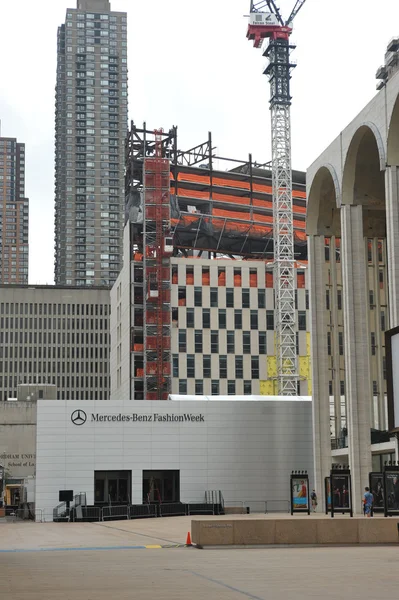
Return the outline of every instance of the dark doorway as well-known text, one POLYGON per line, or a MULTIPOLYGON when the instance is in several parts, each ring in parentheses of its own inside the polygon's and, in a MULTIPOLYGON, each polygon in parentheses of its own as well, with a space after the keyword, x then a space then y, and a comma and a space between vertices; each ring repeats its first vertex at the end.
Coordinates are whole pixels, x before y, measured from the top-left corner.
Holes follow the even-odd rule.
POLYGON ((95 481, 95 497, 94 495, 95 504, 103 505, 104 504, 121 505, 130 504, 131 500, 131 471, 95 471, 94 477, 95 481))
POLYGON ((154 471, 143 471, 143 503, 171 503, 180 502, 180 472, 176 470, 154 471))

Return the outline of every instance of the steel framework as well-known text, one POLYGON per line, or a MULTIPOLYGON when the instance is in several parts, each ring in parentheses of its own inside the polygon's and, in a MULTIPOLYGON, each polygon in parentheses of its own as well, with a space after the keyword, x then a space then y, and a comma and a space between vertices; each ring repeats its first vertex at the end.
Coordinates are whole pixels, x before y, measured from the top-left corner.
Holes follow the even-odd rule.
POLYGON ((171 318, 170 297, 171 291, 170 270, 170 257, 172 250, 167 244, 167 237, 170 232, 170 167, 169 160, 162 157, 162 131, 155 130, 154 158, 144 158, 144 201, 143 242, 144 283, 144 398, 148 400, 167 400, 170 392, 171 370, 171 318))
POLYGON ((270 62, 264 73, 269 76, 270 90, 272 161, 273 214, 275 305, 275 322, 277 369, 277 386, 279 395, 297 395, 299 377, 297 365, 295 295, 295 264, 292 186, 291 145, 291 128, 290 107, 291 103, 290 86, 291 70, 295 65, 290 62, 290 52, 295 47, 289 44, 289 37, 292 31, 291 23, 306 0, 297 1, 288 19, 284 22, 274 0, 266 0, 257 3, 252 1, 250 7, 250 23, 248 28, 247 37, 254 42, 254 47, 261 48, 264 39, 269 37, 269 44, 264 54, 270 62))

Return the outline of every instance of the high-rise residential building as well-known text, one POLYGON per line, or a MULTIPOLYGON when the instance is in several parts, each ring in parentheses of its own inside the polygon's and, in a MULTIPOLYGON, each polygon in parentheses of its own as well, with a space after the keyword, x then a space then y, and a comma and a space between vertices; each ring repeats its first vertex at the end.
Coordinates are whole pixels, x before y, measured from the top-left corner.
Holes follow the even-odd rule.
POLYGON ((25 144, 17 142, 16 138, 0 137, 0 283, 13 284, 28 284, 28 268, 29 202, 25 195, 25 144))
POLYGON ((65 24, 58 28, 58 47, 56 101, 55 218, 55 284, 80 286, 110 285, 115 281, 121 268, 124 203, 124 146, 127 127, 128 78, 127 69, 127 20, 126 13, 112 11, 108 0, 78 0, 76 9, 67 9, 65 24))

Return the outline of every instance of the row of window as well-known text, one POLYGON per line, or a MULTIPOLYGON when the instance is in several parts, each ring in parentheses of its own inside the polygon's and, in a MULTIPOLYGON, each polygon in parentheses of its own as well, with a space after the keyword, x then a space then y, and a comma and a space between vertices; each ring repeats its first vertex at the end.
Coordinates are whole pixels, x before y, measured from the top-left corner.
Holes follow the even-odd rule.
MULTIPOLYGON (((97 391, 92 389, 89 391, 80 391, 79 389, 75 392, 74 390, 68 391, 57 391, 57 400, 65 400, 63 399, 72 400, 109 400, 109 393, 107 389, 105 392, 103 387, 97 391)), ((11 398, 17 398, 17 392, 11 388, 10 390, 5 390, 2 394, 4 402, 11 398)))
MULTIPOLYGON (((244 375, 244 356, 235 355, 235 379, 243 379, 244 375)), ((187 378, 196 378, 195 370, 195 355, 191 354, 186 354, 187 368, 187 378)), ((211 378, 211 363, 212 359, 211 355, 203 355, 203 363, 201 376, 205 378, 211 378)), ((219 379, 227 379, 227 355, 219 355, 219 379)), ((251 379, 259 379, 259 356, 251 356, 251 379)), ((179 376, 179 355, 173 355, 172 361, 173 377, 178 378, 179 376)))
MULTIPOLYGON (((225 288, 224 292, 219 288, 212 287, 208 289, 201 287, 194 287, 194 307, 202 307, 204 297, 206 304, 212 307, 217 307, 225 301, 226 308, 234 308, 237 304, 236 296, 234 288, 225 288)), ((241 302, 242 308, 250 308, 251 304, 251 295, 250 288, 241 288, 241 302)), ((257 289, 257 306, 260 310, 266 308, 266 289, 257 289)), ((178 286, 178 306, 186 306, 187 302, 187 288, 184 286, 178 286)), ((309 309, 309 293, 307 289, 305 292, 305 303, 306 309, 309 309)), ((298 291, 295 289, 295 308, 298 308, 298 291)))
POLYGON ((19 371, 18 368, 18 362, 10 363, 4 362, 4 371, 3 368, 3 361, 0 361, 0 372, 6 376, 9 373, 17 372, 20 376, 26 373, 40 373, 92 373, 107 373, 108 369, 108 363, 106 362, 68 362, 63 361, 61 362, 31 361, 19 362, 19 371))
MULTIPOLYGON (((199 327, 200 323, 195 324, 195 312, 193 308, 189 308, 185 310, 186 316, 186 328, 192 328, 199 327)), ((202 329, 211 329, 211 309, 204 309, 202 311, 202 329)), ((218 309, 218 329, 226 329, 227 325, 227 313, 226 309, 218 309)), ((234 309, 234 326, 236 330, 243 328, 243 314, 242 309, 234 309)), ((307 331, 306 311, 298 311, 298 331, 307 331)), ((274 330, 274 310, 266 310, 266 329, 272 331, 274 330)), ((251 330, 258 330, 258 316, 259 314, 257 310, 250 310, 250 326, 251 330)), ((172 309, 172 321, 178 321, 177 309, 172 309)), ((185 330, 180 330, 179 334, 185 330)))
MULTIPOLYGON (((80 334, 76 333, 76 339, 74 333, 63 333, 61 338, 61 333, 58 333, 57 338, 57 343, 61 344, 61 339, 65 340, 63 343, 68 343, 69 338, 71 340, 70 344, 80 343, 81 345, 102 344, 108 344, 108 333, 90 333, 84 333, 80 334)), ((41 336, 43 335, 43 341, 45 338, 45 333, 33 331, 26 332, 0 331, 0 344, 13 345, 11 344, 24 343, 35 344, 40 343, 41 336)), ((51 343, 51 334, 49 332, 48 343, 51 343)), ((55 339, 55 333, 53 333, 53 344, 55 339)), ((2 352, 2 347, 0 347, 0 357, 2 352)), ((9 350, 6 346, 5 351, 9 350)))
POLYGON ((17 315, 43 315, 67 315, 106 316, 110 313, 110 307, 106 304, 83 304, 39 303, 26 303, 0 302, 0 314, 17 315))
MULTIPOLYGON (((195 395, 204 395, 204 382, 201 378, 201 380, 195 380, 195 395)), ((228 395, 236 395, 236 380, 227 380, 227 391, 228 395)), ((252 380, 244 380, 243 385, 243 395, 252 395, 252 380)), ((220 382, 217 380, 211 380, 211 395, 220 395, 220 382)), ((179 379, 179 394, 187 394, 187 379, 179 379)))
MULTIPOLYGON (((251 333, 248 331, 242 331, 242 354, 251 354, 254 352, 261 355, 267 355, 267 333, 262 331, 258 331, 258 343, 254 348, 251 344, 251 333)), ((234 331, 226 331, 226 336, 224 340, 227 354, 235 354, 237 338, 238 333, 234 331)), ((215 330, 211 330, 210 335, 210 352, 213 354, 219 354, 219 345, 222 339, 222 332, 215 330)), ((194 352, 197 354, 203 354, 203 330, 195 330, 194 337, 194 352)), ((180 353, 187 353, 187 334, 186 330, 179 330, 178 349, 180 353)), ((296 352, 299 357, 299 333, 296 331, 296 352)))

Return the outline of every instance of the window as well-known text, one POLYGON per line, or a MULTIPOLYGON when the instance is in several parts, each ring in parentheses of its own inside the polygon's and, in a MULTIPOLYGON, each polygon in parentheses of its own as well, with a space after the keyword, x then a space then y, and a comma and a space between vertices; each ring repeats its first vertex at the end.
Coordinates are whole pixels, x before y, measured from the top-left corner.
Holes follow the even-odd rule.
POLYGON ((259 379, 259 357, 257 356, 252 356, 251 359, 251 375, 252 379, 259 379))
POLYGON ((235 395, 236 391, 236 387, 235 382, 234 380, 230 380, 229 382, 228 380, 228 395, 235 395))
POLYGON ((186 330, 179 330, 179 352, 185 353, 187 350, 187 341, 186 330))
POLYGON ((219 332, 217 331, 211 331, 211 353, 219 353, 219 332))
POLYGON ((195 340, 195 353, 202 353, 203 351, 203 335, 202 330, 197 330, 196 329, 194 338, 195 340))
POLYGON ((243 353, 246 354, 250 354, 251 352, 251 335, 249 331, 244 331, 243 334, 243 353))
POLYGON ((258 289, 258 307, 259 309, 263 308, 262 309, 266 308, 266 294, 264 289, 258 289))
POLYGON ((179 380, 179 394, 187 395, 187 380, 179 380))
POLYGON ((243 388, 244 390, 244 395, 251 395, 252 393, 252 381, 248 380, 246 380, 245 379, 243 388))
POLYGON ((227 353, 230 354, 234 354, 235 352, 235 332, 233 331, 227 331, 227 353))
POLYGON ((325 246, 325 261, 329 262, 330 258, 330 248, 329 246, 325 246))
POLYGON ((338 289, 337 292, 337 306, 338 310, 342 310, 342 290, 338 289))
POLYGON ((198 395, 203 395, 204 391, 203 385, 203 381, 201 380, 196 380, 195 383, 195 394, 198 395))
POLYGON ((203 329, 210 328, 210 309, 203 309, 203 329))
POLYGON ((251 330, 257 330, 258 328, 258 314, 257 310, 251 310, 250 313, 250 324, 251 330))
POLYGON ((179 376, 179 360, 178 355, 173 355, 173 377, 178 378, 179 376))
POLYGON ((375 355, 376 353, 376 337, 374 332, 372 332, 371 335, 371 351, 372 355, 375 355))
POLYGON ((265 355, 266 353, 267 355, 267 336, 266 332, 259 332, 259 354, 265 355))
POLYGON ((227 379, 227 356, 225 355, 220 355, 219 358, 219 378, 222 379, 227 379))
POLYGON ((208 267, 204 267, 203 265, 202 270, 202 283, 203 287, 205 285, 209 286, 210 284, 210 268, 208 267))
POLYGON ((306 311, 298 311, 298 327, 299 331, 306 331, 306 311))
POLYGON ((194 378, 195 376, 195 355, 191 354, 187 354, 187 377, 190 378, 194 378))
POLYGON ((331 342, 331 332, 327 332, 327 347, 328 355, 331 356, 332 349, 331 342))
POLYGON ((345 383, 344 381, 340 381, 340 394, 341 396, 345 395, 345 383))
POLYGON ((232 308, 234 307, 234 289, 232 288, 226 288, 226 307, 229 308, 229 307, 232 308))
POLYGON ((374 307, 374 292, 373 290, 369 290, 369 301, 370 309, 373 309, 374 307))
POLYGON ((385 319, 385 312, 383 311, 381 311, 381 330, 384 331, 385 331, 386 326, 385 319))
POLYGON ((236 309, 234 312, 235 324, 234 322, 235 328, 236 329, 242 329, 242 310, 240 309, 236 309))
POLYGON ((194 328, 194 308, 187 308, 186 315, 186 322, 187 328, 194 328))
POLYGON ((329 381, 329 395, 332 396, 333 394, 333 382, 331 381, 329 381))
POLYGON ((243 356, 236 356, 235 359, 235 375, 236 379, 242 379, 243 377, 243 356))
POLYGON ((203 377, 206 378, 210 378, 211 376, 211 355, 203 355, 203 377))
POLYGON ((308 309, 310 308, 309 294, 309 290, 305 290, 305 308, 308 309))
POLYGON ((218 267, 218 285, 221 286, 225 286, 226 284, 226 271, 225 267, 218 267))
POLYGON ((189 285, 193 285, 194 283, 194 267, 190 266, 186 266, 186 284, 189 285))
POLYGON ((218 305, 218 288, 211 288, 210 291, 210 306, 213 307, 217 307, 218 305))
POLYGON ((338 334, 339 346, 339 354, 342 355, 344 354, 344 346, 343 333, 341 330, 338 334))
POLYGON ((234 267, 234 287, 241 287, 242 283, 242 272, 240 267, 236 267, 235 269, 234 267))
POLYGON ((242 308, 249 308, 250 306, 250 290, 246 288, 243 288, 242 291, 242 308))
POLYGON ((274 330, 274 311, 270 310, 267 310, 266 313, 266 329, 269 330, 274 330))
POLYGON ((258 278, 257 269, 250 269, 250 287, 258 287, 258 278))
POLYGON ((197 307, 201 307, 202 305, 202 288, 199 287, 195 287, 194 290, 194 306, 197 307))
POLYGON ((226 309, 219 309, 218 313, 219 315, 219 329, 226 329, 226 309))
POLYGON ((378 390, 377 381, 373 381, 373 395, 377 395, 378 394, 378 390))
POLYGON ((219 395, 219 381, 215 380, 212 380, 211 385, 211 395, 219 395))
POLYGON ((329 290, 326 290, 326 310, 330 310, 330 295, 329 290))

